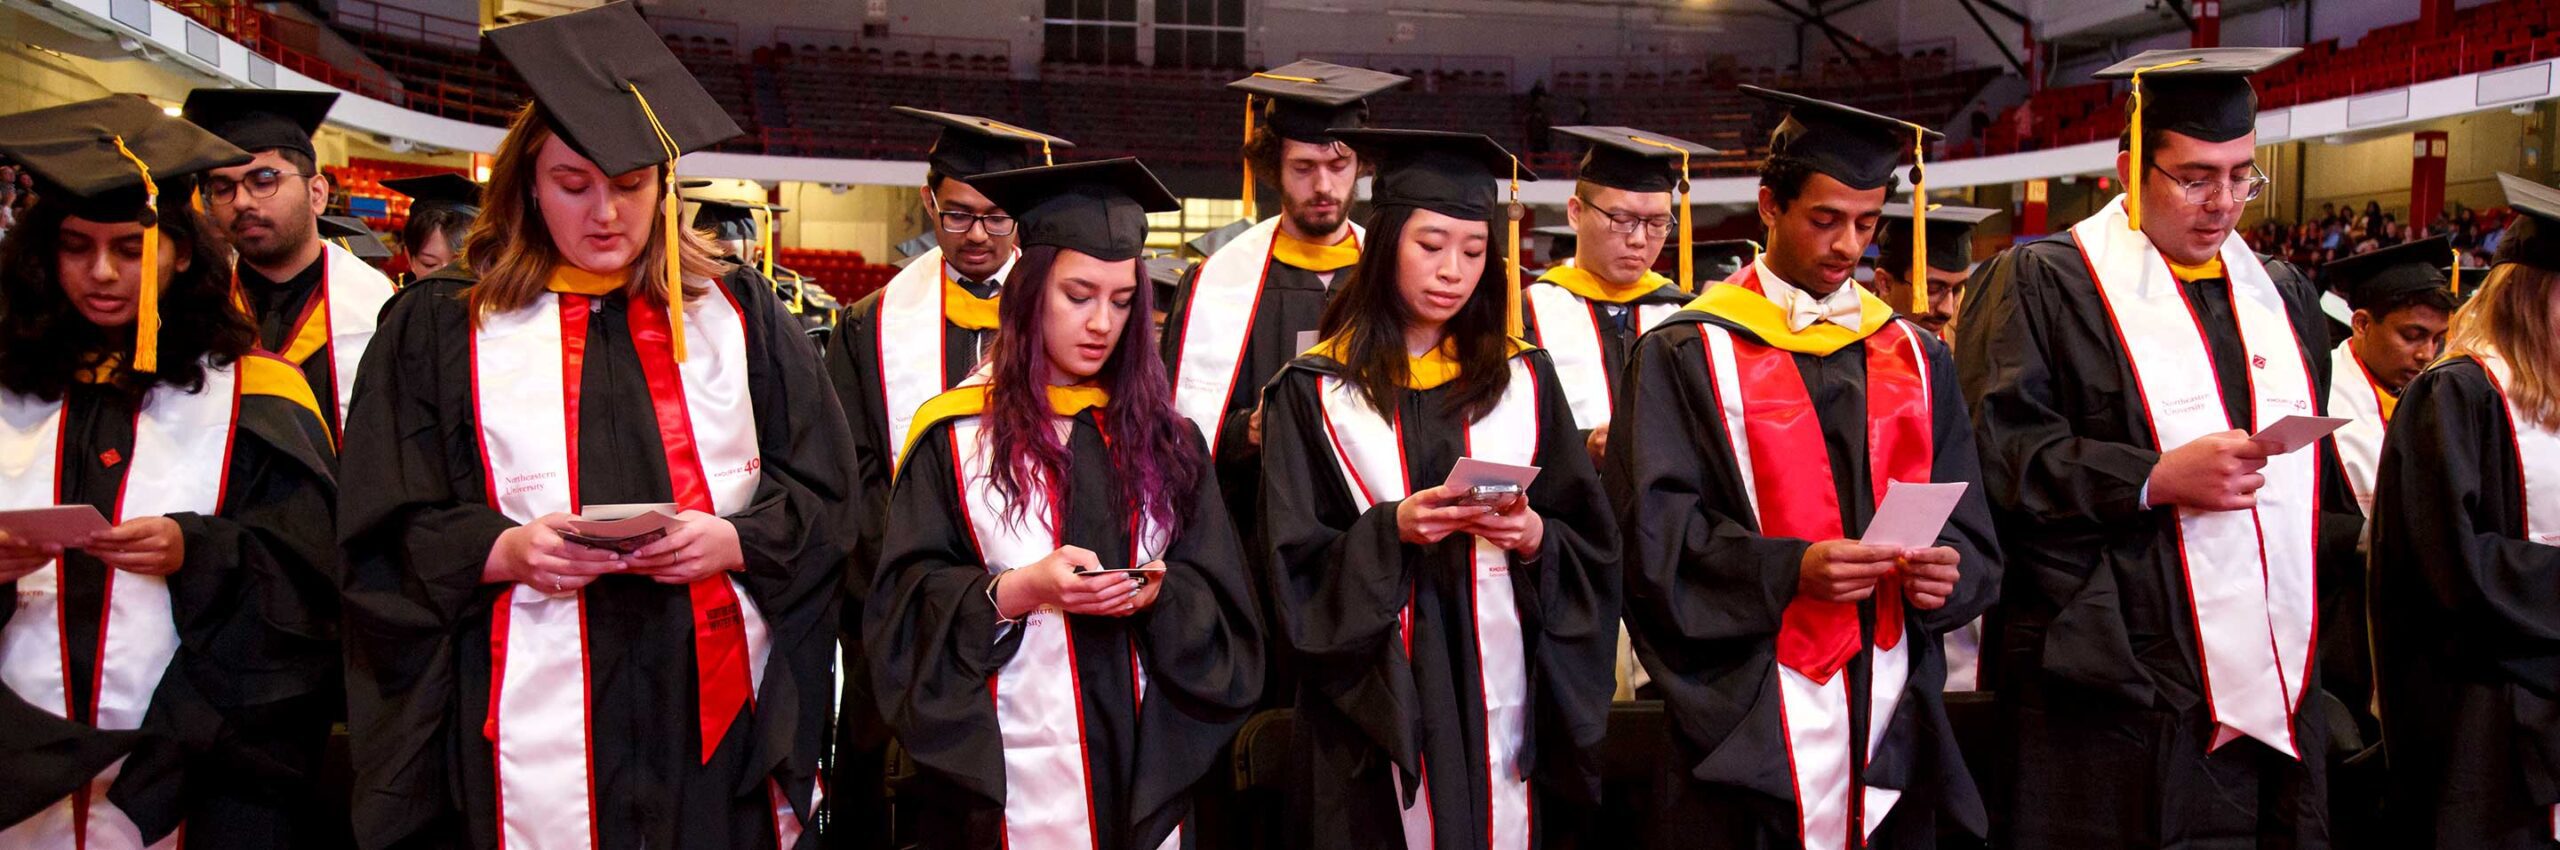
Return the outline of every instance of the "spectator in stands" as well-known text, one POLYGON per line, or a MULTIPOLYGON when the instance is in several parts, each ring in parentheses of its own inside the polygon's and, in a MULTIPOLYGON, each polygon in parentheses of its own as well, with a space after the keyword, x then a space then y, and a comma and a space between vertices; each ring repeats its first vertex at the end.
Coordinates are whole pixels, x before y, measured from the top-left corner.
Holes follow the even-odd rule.
POLYGON ((1360 262, 1323 313, 1322 342, 1284 369, 1267 391, 1260 552, 1280 619, 1272 627, 1305 661, 1297 701, 1290 825, 1293 846, 1321 848, 1456 847, 1522 850, 1564 840, 1599 800, 1598 752, 1608 715, 1617 600, 1615 526, 1549 358, 1517 341, 1517 291, 1506 292, 1505 209, 1499 190, 1515 168, 1514 157, 1486 136, 1425 131, 1343 130, 1336 134, 1377 166, 1372 212, 1360 262), (1543 470, 1505 492, 1449 478, 1461 456, 1543 470))
POLYGON ((1606 480, 1620 520, 1627 623, 1641 659, 1663 692, 1671 746, 1661 758, 1653 847, 1934 848, 1940 828, 1981 836, 1986 812, 1945 717, 1943 635, 1971 621, 1994 600, 2000 571, 1965 411, 1946 348, 1851 280, 1895 184, 1895 164, 1913 145, 1915 125, 1849 107, 1746 86, 1743 91, 1786 108, 1761 171, 1757 213, 1771 240, 1766 253, 1641 339, 1616 404, 1606 480), (1887 481, 1970 482, 1949 523, 1876 546, 1856 541, 1887 481))
MULTIPOLYGON (((845 599, 837 632, 847 658, 863 658, 862 602, 870 590, 897 460, 918 408, 971 374, 995 337, 1000 312, 998 298, 1019 257, 1019 221, 965 181, 973 177, 1045 164, 1054 151, 1073 147, 1073 142, 986 117, 895 107, 893 113, 939 127, 919 198, 931 215, 935 247, 916 256, 884 286, 845 310, 829 343, 826 366, 845 413, 863 502, 854 507, 857 534, 851 568, 842 576, 845 599)), ((884 848, 889 832, 876 827, 889 816, 882 776, 889 732, 880 720, 867 664, 846 667, 828 787, 830 848, 884 848)))
POLYGON ((413 199, 400 237, 409 262, 408 281, 421 279, 461 260, 460 251, 471 225, 479 213, 480 186, 461 174, 447 173, 382 181, 383 186, 413 199))
POLYGON ((1957 349, 1992 499, 2014 571, 2000 606, 2009 628, 1999 696, 2016 718, 2008 847, 2024 850, 2189 847, 2284 848, 2325 846, 2331 839, 2325 787, 2331 734, 2312 643, 2314 613, 2332 598, 2316 594, 2314 576, 2356 575, 2360 518, 2327 447, 2276 456, 2247 436, 2286 415, 2320 410, 2328 344, 2314 288, 2289 264, 2260 261, 2231 231, 2268 183, 2255 159, 2256 95, 2247 77, 2297 52, 2277 47, 2147 51, 2099 72, 2102 79, 2139 75, 2142 134, 2121 139, 2116 175, 2129 192, 2065 233, 2019 247, 1976 286, 1957 349))
POLYGON ((534 95, 499 142, 484 209, 467 240, 468 274, 448 270, 390 304, 373 360, 398 366, 365 371, 342 457, 344 534, 356 833, 372 846, 796 848, 812 819, 831 700, 836 606, 862 499, 851 438, 811 343, 753 272, 717 261, 708 242, 672 218, 677 158, 740 134, 628 2, 490 30, 495 51, 525 77, 534 95), (650 534, 575 524, 599 505, 635 505, 650 534))
POLYGON ((339 95, 281 90, 199 89, 190 92, 183 110, 184 117, 258 157, 248 164, 214 170, 201 181, 204 208, 225 232, 239 255, 235 270, 240 290, 259 327, 259 345, 302 369, 333 433, 340 432, 363 355, 375 330, 377 316, 394 289, 383 274, 348 251, 321 238, 316 220, 328 208, 331 181, 319 171, 312 138, 339 95))
POLYGON ((19 182, 20 169, 15 165, 0 167, 0 237, 4 237, 7 231, 13 227, 20 209, 21 192, 19 182))
POLYGON ((1260 698, 1263 630, 1242 547, 1227 519, 1199 432, 1173 411, 1146 316, 1153 291, 1140 261, 1147 234, 1145 213, 1179 210, 1181 203, 1133 158, 1012 171, 973 179, 978 190, 1021 219, 1023 258, 1005 288, 996 342, 981 377, 922 406, 892 500, 877 578, 867 597, 865 648, 881 711, 918 765, 918 776, 899 787, 899 808, 915 816, 917 847, 951 849, 1212 847, 1219 838, 1180 834, 1192 813, 1190 797, 1260 698))
POLYGON ((25 848, 216 846, 290 848, 337 846, 330 835, 303 828, 314 807, 342 810, 343 794, 326 803, 318 786, 323 745, 339 706, 335 543, 329 435, 307 386, 289 364, 255 352, 255 326, 231 301, 227 245, 189 200, 202 172, 249 161, 249 155, 131 95, 113 95, 0 118, 0 153, 41 178, 39 198, 0 245, 0 392, 8 417, 0 426, 0 511, 86 506, 106 520, 94 534, 41 518, 47 538, 0 536, 0 583, 14 586, 14 611, 0 637, 0 847, 25 848))

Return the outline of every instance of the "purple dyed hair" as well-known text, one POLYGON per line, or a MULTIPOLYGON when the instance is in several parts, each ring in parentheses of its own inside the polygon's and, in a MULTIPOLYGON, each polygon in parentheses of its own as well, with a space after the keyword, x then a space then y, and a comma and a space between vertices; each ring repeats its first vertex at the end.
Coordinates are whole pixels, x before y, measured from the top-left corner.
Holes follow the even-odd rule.
MULTIPOLYGON (((1138 507, 1157 526, 1178 537, 1189 517, 1185 507, 1205 468, 1205 458, 1190 446, 1186 431, 1195 427, 1175 412, 1155 336, 1151 331, 1152 289, 1142 263, 1132 268, 1136 286, 1120 337, 1093 381, 1111 396, 1101 418, 1124 503, 1138 507)), ((1025 247, 1000 301, 998 330, 990 352, 989 400, 984 416, 993 457, 991 484, 1007 504, 1005 521, 1022 522, 1023 493, 1065 485, 1069 456, 1052 422, 1046 391, 1053 367, 1046 354, 1043 320, 1050 273, 1060 249, 1050 246, 1025 247)))

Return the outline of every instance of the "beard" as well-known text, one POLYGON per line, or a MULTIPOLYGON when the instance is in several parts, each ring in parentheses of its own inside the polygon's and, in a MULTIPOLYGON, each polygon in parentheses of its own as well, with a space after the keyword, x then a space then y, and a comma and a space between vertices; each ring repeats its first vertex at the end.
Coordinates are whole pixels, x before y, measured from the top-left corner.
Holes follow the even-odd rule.
POLYGON ((1345 223, 1350 205, 1350 197, 1332 198, 1337 203, 1329 210, 1310 209, 1311 205, 1291 204, 1284 212, 1290 223, 1300 231, 1309 234, 1331 234, 1345 223))
POLYGON ((233 220, 230 234, 235 248, 244 259, 255 265, 270 265, 290 259, 305 245, 317 238, 316 217, 305 215, 297 220, 283 220, 244 213, 233 220), (253 239, 240 236, 238 230, 241 224, 251 221, 267 226, 267 232, 253 239))

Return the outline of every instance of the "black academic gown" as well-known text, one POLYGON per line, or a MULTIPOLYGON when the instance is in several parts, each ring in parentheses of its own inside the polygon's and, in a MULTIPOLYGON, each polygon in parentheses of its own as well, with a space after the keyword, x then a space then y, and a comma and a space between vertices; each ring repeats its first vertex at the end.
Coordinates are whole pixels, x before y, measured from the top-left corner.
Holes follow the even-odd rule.
MULTIPOLYGON (((327 429, 315 412, 283 397, 243 391, 222 506, 214 515, 172 514, 184 537, 184 564, 167 578, 180 645, 137 730, 107 732, 54 714, 0 689, 0 821, 12 825, 78 789, 118 757, 128 761, 107 795, 152 840, 184 824, 188 848, 281 848, 327 845, 303 827, 332 717, 338 712, 338 600, 331 576, 337 566, 327 429)), ((133 450, 135 406, 110 390, 81 384, 67 394, 58 480, 64 504, 87 504, 114 518, 133 450)), ((63 625, 76 715, 93 708, 101 607, 107 587, 107 566, 75 549, 64 555, 69 620, 63 625)))
MULTIPOLYGON (((1984 481, 2009 556, 2001 602, 2001 701, 2015 731, 2015 790, 2008 806, 2010 847, 2328 847, 2325 758, 2334 738, 2353 729, 2343 704, 2323 690, 2317 663, 2295 728, 2300 763, 2247 738, 2207 755, 2213 730, 2171 509, 2143 507, 2139 495, 2160 455, 2104 301, 2067 232, 2016 249, 1968 284, 1957 357, 1982 456, 1984 481)), ((2355 547, 2362 521, 2329 440, 2318 444, 2322 506, 2317 557, 2321 661, 2326 662, 2345 640, 2334 634, 2362 615, 2340 609, 2363 573, 2355 547)), ((2226 279, 2180 284, 2204 331, 2229 419, 2244 430, 2252 420, 2242 348, 2226 279)), ((2316 291, 2287 263, 2268 261, 2321 404, 2330 378, 2316 291)))
MULTIPOLYGON (((1330 291, 1325 276, 1275 259, 1266 260, 1262 291, 1245 339, 1217 433, 1216 472, 1229 512, 1249 548, 1257 537, 1259 512, 1256 506, 1262 473, 1259 448, 1250 441, 1250 418, 1261 404, 1263 387, 1302 351, 1299 335, 1316 330, 1330 291)), ((1195 265, 1183 278, 1167 314, 1161 349, 1167 364, 1168 385, 1178 379, 1183 355, 1183 331, 1192 319, 1192 303, 1202 265, 1195 265)), ((1282 647, 1276 646, 1268 668, 1270 679, 1262 694, 1271 707, 1286 706, 1294 694, 1295 662, 1282 647)), ((1237 321, 1239 317, 1201 317, 1202 321, 1237 321)), ((1265 599, 1264 621, 1277 622, 1265 599)), ((1335 282, 1352 271, 1346 268, 1330 273, 1335 282)), ((1267 583, 1256 565, 1256 585, 1267 583)))
MULTIPOLYGON (((1239 545, 1212 480, 1205 476, 1181 503, 1193 511, 1185 529, 1160 558, 1168 567, 1156 603, 1129 618, 1072 616, 1072 635, 1085 738, 1083 751, 1097 850, 1152 850, 1191 815, 1191 790, 1204 781, 1226 781, 1218 757, 1257 701, 1263 678, 1261 625, 1239 545), (1142 665, 1148 678, 1143 703, 1135 702, 1132 670, 1142 665)), ((899 792, 917 814, 916 838, 924 848, 994 850, 1005 846, 1003 819, 1008 790, 991 682, 1022 644, 1020 629, 1000 630, 986 591, 992 580, 961 505, 947 420, 926 430, 900 473, 884 554, 866 614, 867 645, 881 712, 920 767, 918 778, 899 792)), ((1090 549, 1105 566, 1131 562, 1131 521, 1093 410, 1076 415, 1068 439, 1070 471, 1061 544, 1090 549)), ((1184 847, 1215 847, 1187 828, 1184 847)))
MULTIPOLYGON (((1639 343, 1616 409, 1607 467, 1610 497, 1620 508, 1628 626, 1640 659, 1663 694, 1673 745, 1663 759, 1660 809, 1652 822, 1658 847, 1779 848, 1802 844, 1774 664, 1782 614, 1796 593, 1804 553, 1815 541, 1763 536, 1734 458, 1740 447, 1724 432, 1720 398, 1706 366, 1699 324, 1714 323, 1749 341, 1760 337, 1725 318, 1688 310, 1669 319, 1639 343)), ((1940 817, 1976 835, 1985 831, 1983 803, 1956 745, 1941 696, 1947 666, 1940 636, 1969 622, 1994 603, 2002 566, 1989 509, 1978 485, 1968 490, 1937 542, 1959 552, 1961 578, 1947 605, 1935 610, 1904 608, 1909 676, 1905 692, 1872 760, 1853 759, 1853 774, 1866 784, 1904 790, 1870 846, 1892 848, 1934 846, 1940 817)), ((1821 424, 1844 530, 1863 530, 1876 512, 1867 430, 1867 348, 1858 342, 1828 355, 1791 354, 1821 424)), ((1927 356, 1933 420, 1931 481, 1980 482, 1972 434, 1948 349, 1933 337, 1920 333, 1927 356)), ((1878 725, 1870 713, 1872 650, 1864 650, 1846 668, 1853 740, 1867 740, 1878 725)), ((1860 604, 1862 626, 1872 646, 1876 600, 1860 604)))
MULTIPOLYGON (((310 265, 283 282, 272 281, 243 262, 236 267, 236 278, 258 327, 259 347, 268 352, 283 352, 291 342, 313 298, 321 296, 328 258, 324 251, 310 265)), ((333 352, 334 342, 324 343, 298 366, 309 384, 333 436, 343 428, 338 419, 337 387, 333 352)))
MULTIPOLYGON (((2560 801, 2560 547, 2528 542, 2514 431, 2503 400, 2475 360, 2458 356, 2423 373, 2403 394, 2381 455, 2372 539, 2372 623, 2390 771, 2387 817, 2394 823, 2388 846, 2445 850, 2511 850, 2555 848, 2552 804, 2560 801)), ((2560 458, 2532 458, 2547 475, 2560 458)))
MULTIPOLYGON (((888 817, 883 779, 889 731, 878 715, 862 638, 861 617, 880 552, 893 484, 891 468, 908 435, 890 433, 884 388, 878 313, 885 290, 875 291, 844 311, 826 345, 825 365, 848 425, 861 502, 853 508, 855 539, 848 567, 843 571, 837 640, 842 648, 842 699, 837 711, 831 763, 828 767, 830 797, 829 846, 844 850, 885 847, 883 836, 862 825, 888 817)), ((943 325, 943 387, 955 386, 973 371, 994 340, 995 330, 968 330, 946 321, 943 325)), ((990 282, 975 292, 982 297, 994 296, 1002 284, 990 282)))
MULTIPOLYGON (((742 270, 721 281, 742 308, 762 477, 749 507, 731 516, 747 568, 734 574, 766 621, 773 648, 754 707, 744 712, 707 764, 702 763, 688 591, 640 577, 604 577, 585 589, 596 814, 600 847, 771 847, 776 827, 766 779, 778 780, 798 812, 811 811, 806 795, 824 745, 838 582, 851 545, 852 509, 861 502, 848 432, 809 341, 751 273, 742 270)), ((443 273, 412 285, 391 307, 367 355, 341 464, 350 487, 339 504, 346 547, 351 745, 357 772, 354 812, 357 834, 367 847, 496 847, 497 831, 492 744, 481 734, 491 692, 490 609, 510 585, 481 583, 480 573, 497 536, 517 524, 487 504, 472 392, 471 313, 458 296, 468 281, 443 273)), ((578 433, 579 493, 586 504, 671 502, 662 446, 620 293, 597 297, 588 327, 578 433)))
MULTIPOLYGON (((1333 361, 1308 355, 1287 366, 1267 393, 1263 460, 1263 549, 1279 634, 1303 659, 1292 744, 1298 787, 1289 792, 1293 844, 1323 848, 1402 846, 1393 770, 1427 769, 1437 845, 1444 850, 1484 847, 1488 841, 1486 719, 1474 626, 1472 536, 1457 534, 1429 546, 1401 542, 1392 501, 1356 511, 1325 432, 1319 380, 1342 369, 1333 361), (1399 611, 1413 608, 1409 662, 1399 634, 1399 611)), ((1533 841, 1554 840, 1599 801, 1598 756, 1612 694, 1619 601, 1614 522, 1552 367, 1542 351, 1525 353, 1537 382, 1539 435, 1528 502, 1545 521, 1542 550, 1511 569, 1525 644, 1529 717, 1520 765, 1531 781, 1533 841)), ((1413 492, 1440 485, 1465 450, 1468 428, 1444 409, 1452 387, 1407 392, 1401 405, 1404 469, 1413 492)))
MULTIPOLYGON (((1624 387, 1623 377, 1644 329, 1638 326, 1640 319, 1637 308, 1658 305, 1682 305, 1694 299, 1694 295, 1682 291, 1675 285, 1666 285, 1621 303, 1604 302, 1582 299, 1598 319, 1596 325, 1605 376, 1611 397, 1615 399, 1624 387)), ((1534 344, 1543 344, 1543 337, 1535 320, 1536 313, 1524 310, 1525 338, 1534 344)))

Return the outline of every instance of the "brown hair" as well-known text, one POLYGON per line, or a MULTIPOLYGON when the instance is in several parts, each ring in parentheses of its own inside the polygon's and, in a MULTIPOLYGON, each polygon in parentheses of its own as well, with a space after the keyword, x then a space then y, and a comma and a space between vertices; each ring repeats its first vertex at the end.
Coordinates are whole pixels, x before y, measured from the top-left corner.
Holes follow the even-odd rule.
MULTIPOLYGON (((462 294, 476 316, 518 309, 545 290, 550 274, 563 260, 532 201, 535 165, 543 145, 555 135, 550 118, 530 102, 514 117, 495 157, 479 217, 473 223, 461 249, 476 280, 462 294)), ((678 228, 678 251, 688 300, 705 290, 691 281, 724 276, 734 267, 718 259, 718 250, 704 233, 678 228)), ((663 232, 653 213, 649 240, 628 271, 624 294, 663 306, 663 232)), ((668 177, 661 165, 660 181, 668 177)))
POLYGON ((2454 312, 2448 333, 2448 354, 2477 355, 2492 351, 2507 364, 2509 374, 2502 389, 2524 419, 2545 428, 2560 429, 2560 346, 2551 306, 2555 288, 2560 288, 2560 273, 2519 263, 2503 263, 2495 267, 2470 301, 2454 312))

